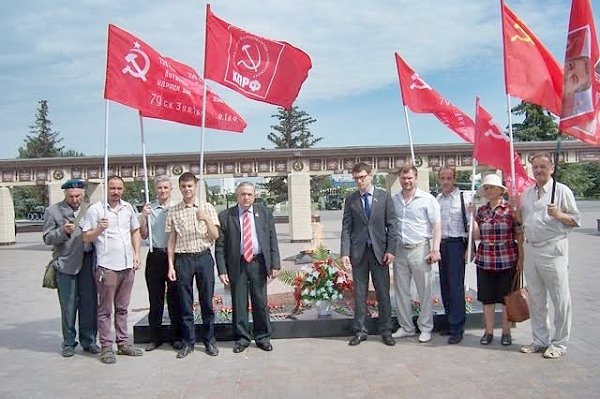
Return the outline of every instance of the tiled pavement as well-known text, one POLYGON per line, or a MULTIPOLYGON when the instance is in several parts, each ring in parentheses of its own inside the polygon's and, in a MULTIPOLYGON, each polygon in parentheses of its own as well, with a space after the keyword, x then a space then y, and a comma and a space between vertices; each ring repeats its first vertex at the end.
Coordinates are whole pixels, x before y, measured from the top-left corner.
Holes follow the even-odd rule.
MULTIPOLYGON (((393 349, 383 345, 376 335, 357 347, 348 347, 346 338, 273 340, 274 352, 267 353, 253 347, 241 354, 232 354, 232 342, 220 342, 221 355, 215 358, 205 355, 200 344, 194 354, 183 360, 175 359, 175 353, 166 345, 140 358, 118 357, 116 365, 103 365, 93 356, 84 355, 79 347, 75 357, 65 359, 60 356, 60 318, 56 292, 41 288, 42 271, 50 256, 38 233, 25 233, 17 235, 17 245, 0 249, 0 398, 68 398, 72 397, 187 398, 524 398, 595 398, 600 390, 599 351, 596 345, 600 337, 600 291, 597 286, 600 279, 600 235, 597 231, 596 219, 600 217, 600 202, 582 202, 583 226, 571 235, 571 286, 574 305, 573 333, 567 355, 558 360, 547 360, 538 355, 525 355, 518 352, 519 345, 529 343, 530 331, 527 321, 513 330, 514 344, 506 349, 496 341, 488 347, 481 347, 478 342, 481 330, 468 330, 461 345, 446 345, 446 337, 435 336, 429 344, 418 344, 415 339, 401 340, 393 349)), ((130 327, 145 314, 148 307, 143 273, 138 272, 130 306, 130 327)), ((339 231, 341 212, 322 213, 325 245, 335 250, 339 249, 339 231)), ((282 256, 289 256, 305 248, 305 244, 290 244, 286 226, 278 225, 282 256)))

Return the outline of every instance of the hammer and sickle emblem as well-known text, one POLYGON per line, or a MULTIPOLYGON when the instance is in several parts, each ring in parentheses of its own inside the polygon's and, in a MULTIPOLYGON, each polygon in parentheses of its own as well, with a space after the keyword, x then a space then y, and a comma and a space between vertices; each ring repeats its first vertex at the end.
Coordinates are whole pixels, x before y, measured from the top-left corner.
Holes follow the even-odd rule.
POLYGON ((411 89, 421 89, 432 90, 430 86, 422 80, 418 74, 414 73, 411 77, 412 82, 409 87, 411 89))
POLYGON ((513 35, 511 38, 511 42, 517 41, 518 40, 523 42, 528 43, 534 44, 533 41, 530 36, 526 33, 520 25, 516 23, 515 22, 513 26, 520 34, 513 35))
POLYGON ((506 135, 502 134, 498 134, 492 127, 493 124, 495 124, 493 120, 492 119, 489 123, 491 127, 484 132, 484 136, 488 137, 490 136, 496 139, 500 139, 505 141, 509 141, 509 139, 506 135))
POLYGON ((122 73, 128 73, 134 77, 140 79, 145 82, 147 77, 145 76, 148 71, 150 66, 150 62, 148 57, 143 51, 139 49, 139 44, 137 45, 134 44, 134 48, 131 49, 129 53, 125 57, 126 62, 130 65, 126 65, 122 70, 122 73), (143 68, 137 63, 138 53, 143 59, 144 63, 143 68))
POLYGON ((247 59, 243 59, 237 62, 237 65, 241 65, 247 69, 258 73, 258 68, 261 64, 261 56, 260 52, 256 46, 257 59, 255 60, 250 53, 249 49, 251 46, 250 44, 246 44, 241 47, 241 51, 245 53, 247 59))

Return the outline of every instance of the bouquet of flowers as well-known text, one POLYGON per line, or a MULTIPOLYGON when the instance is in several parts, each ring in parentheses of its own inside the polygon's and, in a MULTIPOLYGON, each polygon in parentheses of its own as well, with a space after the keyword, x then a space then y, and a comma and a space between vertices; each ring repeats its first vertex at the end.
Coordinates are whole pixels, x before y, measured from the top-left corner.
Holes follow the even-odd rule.
POLYGON ((314 303, 318 304, 323 301, 331 301, 343 298, 344 292, 351 291, 353 286, 351 281, 346 271, 340 263, 332 257, 328 250, 323 247, 319 247, 315 251, 312 256, 314 260, 312 264, 304 266, 298 273, 284 273, 280 275, 282 280, 294 287, 295 307, 295 311, 303 305, 314 303))

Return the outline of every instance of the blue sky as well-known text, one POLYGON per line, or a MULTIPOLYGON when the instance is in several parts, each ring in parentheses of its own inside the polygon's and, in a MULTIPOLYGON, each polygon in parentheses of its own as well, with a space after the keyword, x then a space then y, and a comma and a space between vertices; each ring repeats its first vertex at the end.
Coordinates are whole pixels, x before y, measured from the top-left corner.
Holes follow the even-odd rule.
MULTIPOLYGON (((295 104, 318 120, 312 127, 313 135, 324 138, 318 146, 402 145, 408 142, 393 53, 398 52, 434 88, 469 115, 473 115, 475 96, 480 96, 483 105, 492 112, 501 126, 507 123, 503 75, 499 0, 398 0, 356 1, 305 0, 301 2, 284 0, 211 1, 213 12, 219 17, 241 28, 269 38, 288 41, 311 55, 313 66, 295 104)), ((186 0, 167 2, 131 0, 31 0, 7 3, 0 15, 0 135, 4 144, 0 147, 0 158, 14 158, 33 122, 38 100, 47 98, 54 129, 59 131, 66 147, 93 156, 104 152, 104 83, 107 25, 113 23, 144 40, 162 54, 190 65, 202 73, 205 2, 186 0)), ((207 130, 205 151, 268 148, 274 147, 266 138, 276 120, 270 116, 278 111, 275 106, 250 100, 222 86, 209 82, 210 86, 246 119, 248 126, 243 135, 207 130)), ((516 0, 507 2, 562 63, 570 5, 568 0, 516 0)), ((146 148, 148 153, 187 152, 200 148, 200 129, 163 121, 146 120, 146 148)), ((109 154, 141 154, 138 117, 135 110, 111 102, 110 109, 109 154)), ((460 138, 442 126, 433 116, 409 114, 415 144, 459 142, 460 138)), ((600 6, 595 5, 595 20, 599 22, 600 6)), ((513 107, 520 100, 512 99, 513 107)))

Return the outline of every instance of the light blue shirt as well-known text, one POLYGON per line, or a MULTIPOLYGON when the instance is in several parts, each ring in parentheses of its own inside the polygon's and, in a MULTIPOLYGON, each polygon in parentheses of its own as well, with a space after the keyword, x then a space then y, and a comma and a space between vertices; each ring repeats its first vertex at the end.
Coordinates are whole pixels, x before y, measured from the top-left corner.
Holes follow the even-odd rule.
POLYGON ((166 233, 165 228, 167 218, 170 207, 174 205, 170 199, 164 206, 159 203, 158 199, 151 202, 151 213, 149 216, 149 221, 152 231, 152 246, 156 248, 160 248, 167 249, 168 233, 166 233))

